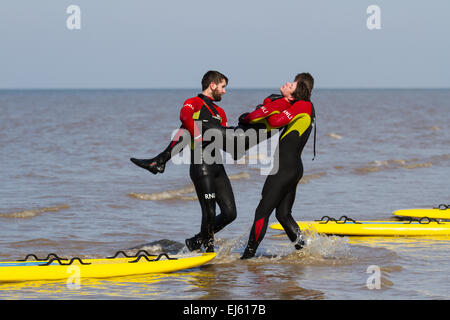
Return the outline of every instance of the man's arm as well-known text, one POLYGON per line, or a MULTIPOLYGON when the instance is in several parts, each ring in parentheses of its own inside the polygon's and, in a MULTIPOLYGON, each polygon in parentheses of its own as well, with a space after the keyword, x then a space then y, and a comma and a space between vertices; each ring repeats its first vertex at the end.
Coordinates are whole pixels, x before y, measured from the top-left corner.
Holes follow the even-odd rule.
POLYGON ((227 125, 226 116, 222 109, 218 107, 218 111, 222 119, 221 124, 218 124, 206 122, 203 123, 202 128, 204 132, 209 129, 215 130, 223 138, 222 145, 222 149, 226 152, 232 155, 233 159, 236 160, 242 158, 247 150, 264 140, 268 139, 272 134, 271 129, 267 122, 266 118, 268 115, 262 116, 260 115, 267 113, 267 110, 272 110, 268 113, 271 114, 278 113, 289 105, 291 105, 285 100, 280 102, 272 103, 272 95, 264 100, 265 105, 260 105, 257 110, 250 114, 251 121, 246 121, 248 113, 244 114, 239 117, 239 125, 234 127, 227 125))
POLYGON ((285 126, 294 121, 301 118, 304 124, 299 126, 298 127, 301 132, 298 133, 301 135, 308 128, 311 123, 311 114, 312 106, 310 102, 304 101, 298 101, 288 109, 284 110, 280 113, 271 115, 267 120, 269 125, 273 128, 279 128, 285 126))
POLYGON ((191 98, 186 100, 181 109, 180 114, 180 119, 182 123, 182 127, 188 130, 190 134, 195 140, 201 140, 202 131, 198 127, 194 118, 194 114, 200 111, 203 102, 199 99, 195 97, 196 98, 191 98))
POLYGON ((264 99, 267 103, 247 115, 243 120, 244 122, 249 123, 255 123, 259 122, 263 119, 270 117, 271 115, 278 114, 291 106, 287 100, 283 98, 272 101, 267 101, 270 97, 264 99))

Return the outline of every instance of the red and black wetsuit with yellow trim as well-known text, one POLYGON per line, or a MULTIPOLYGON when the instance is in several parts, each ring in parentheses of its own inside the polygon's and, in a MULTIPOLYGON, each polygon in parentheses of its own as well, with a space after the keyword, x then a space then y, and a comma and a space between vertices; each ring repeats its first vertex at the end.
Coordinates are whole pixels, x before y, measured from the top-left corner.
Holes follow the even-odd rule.
MULTIPOLYGON (((301 156, 304 147, 310 135, 315 119, 315 112, 313 104, 309 101, 298 101, 292 104, 283 98, 265 106, 265 110, 255 110, 246 117, 247 122, 260 121, 262 117, 266 119, 271 128, 279 128, 284 127, 281 132, 277 151, 279 167, 276 173, 268 176, 265 182, 262 192, 262 198, 256 210, 254 221, 247 246, 243 255, 242 259, 253 257, 266 232, 270 215, 275 209, 277 219, 281 224, 292 242, 301 241, 301 232, 291 213, 295 198, 297 186, 303 175, 303 166, 301 156)), ((296 248, 301 248, 302 243, 297 243, 296 248)))
POLYGON ((193 150, 195 144, 204 149, 205 145, 200 143, 203 141, 202 134, 202 130, 200 126, 202 121, 207 121, 213 123, 218 126, 227 126, 227 118, 224 110, 215 104, 214 104, 212 99, 202 94, 186 100, 183 105, 180 112, 180 120, 182 123, 168 147, 162 152, 165 153, 164 162, 168 161, 174 154, 178 153, 182 149, 178 148, 174 152, 175 146, 180 146, 181 142, 183 147, 189 142, 184 139, 189 136, 191 140, 191 150, 193 150), (189 134, 188 136, 186 133, 186 129, 189 134))
POLYGON ((270 115, 279 113, 287 107, 280 99, 282 95, 273 94, 264 99, 263 104, 256 106, 256 110, 253 114, 257 115, 251 122, 246 118, 250 113, 245 113, 240 116, 238 126, 232 127, 219 126, 215 123, 211 123, 207 121, 203 122, 202 127, 204 131, 211 130, 217 130, 214 136, 222 138, 222 144, 215 146, 222 149, 233 157, 234 160, 238 160, 244 156, 246 151, 262 141, 271 137, 273 132, 266 118, 270 115))
POLYGON ((186 240, 189 250, 199 249, 203 244, 207 251, 214 251, 214 233, 220 230, 236 218, 236 208, 234 196, 230 182, 221 161, 217 162, 204 161, 203 150, 208 143, 203 143, 203 136, 201 123, 205 121, 221 127, 227 127, 227 118, 223 109, 216 105, 210 97, 200 94, 198 96, 187 99, 184 103, 180 113, 181 126, 167 148, 156 157, 151 159, 129 159, 135 164, 155 174, 163 172, 167 161, 174 155, 179 153, 190 142, 191 152, 190 176, 194 185, 202 211, 201 232, 194 237, 186 240), (221 213, 216 216, 216 204, 220 207, 221 213))
POLYGON ((195 97, 186 100, 180 112, 180 119, 182 123, 182 127, 188 130, 191 136, 191 153, 190 176, 195 188, 202 211, 202 220, 200 233, 195 237, 198 244, 203 244, 207 251, 213 251, 214 241, 214 233, 220 230, 236 218, 236 208, 234 196, 230 181, 225 171, 223 164, 219 163, 206 164, 202 159, 194 159, 195 148, 204 148, 204 144, 200 144, 194 143, 202 141, 202 132, 198 125, 200 121, 214 122, 218 125, 226 127, 227 123, 226 115, 222 108, 216 105, 210 97, 201 94, 195 97), (221 211, 216 217, 216 204, 218 204, 221 211))

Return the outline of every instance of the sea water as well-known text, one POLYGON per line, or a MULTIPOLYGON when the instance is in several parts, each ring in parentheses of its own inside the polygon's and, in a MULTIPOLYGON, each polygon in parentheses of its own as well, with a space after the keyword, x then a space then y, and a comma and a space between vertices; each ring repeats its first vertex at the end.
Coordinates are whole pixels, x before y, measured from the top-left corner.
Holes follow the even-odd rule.
MULTIPOLYGON (((174 130, 180 126, 179 112, 184 100, 199 93, 194 90, 0 90, 0 260, 5 261, 20 259, 32 252, 44 257, 51 251, 65 256, 104 257, 117 251, 132 248, 187 253, 183 240, 199 232, 201 218, 200 207, 188 173, 189 165, 168 163, 164 174, 155 175, 132 164, 128 158, 152 158, 167 146, 174 130), (168 242, 178 244, 175 251, 165 246, 168 242)), ((262 174, 265 154, 251 153, 245 163, 225 163, 234 190, 238 217, 234 222, 216 235, 216 259, 207 265, 175 273, 101 280, 81 279, 81 285, 75 289, 63 282, 28 282, 0 285, 0 299, 352 299, 450 299, 450 290, 447 273, 450 268, 450 240, 444 237, 387 238, 329 237, 308 233, 308 245, 297 253, 283 231, 268 230, 255 259, 243 261, 239 259, 245 247, 266 176, 262 174), (370 286, 371 270, 379 270, 379 286, 370 286)), ((317 117, 317 156, 313 162, 312 134, 303 153, 304 176, 299 184, 292 214, 296 220, 314 220, 326 215, 337 218, 343 215, 360 220, 390 220, 393 211, 406 208, 431 207, 450 202, 450 90, 317 90, 312 95, 317 117)), ((250 111, 276 89, 240 90, 230 88, 219 104, 227 114, 229 125, 235 125, 240 114, 250 111)), ((270 223, 277 221, 273 213, 270 223)))

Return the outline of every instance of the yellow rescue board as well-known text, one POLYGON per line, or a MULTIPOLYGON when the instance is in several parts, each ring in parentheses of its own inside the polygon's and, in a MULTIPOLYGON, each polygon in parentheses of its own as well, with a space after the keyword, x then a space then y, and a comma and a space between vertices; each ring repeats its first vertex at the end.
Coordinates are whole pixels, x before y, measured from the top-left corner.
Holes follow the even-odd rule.
MULTIPOLYGON (((329 221, 326 223, 318 221, 299 221, 297 223, 302 231, 306 229, 312 230, 320 234, 352 236, 416 236, 439 235, 450 235, 450 222, 436 222, 422 223, 414 221, 410 223, 405 221, 356 221, 357 223, 348 221, 344 223, 339 221, 329 221)), ((284 230, 280 224, 273 224, 269 227, 276 230, 284 230)))
MULTIPOLYGON (((216 253, 203 253, 196 255, 182 256, 172 255, 170 259, 162 258, 156 261, 147 261, 144 257, 137 262, 129 263, 137 258, 135 257, 130 258, 98 259, 82 259, 83 265, 76 259, 71 265, 62 265, 57 261, 53 261, 50 265, 44 266, 49 261, 30 261, 22 262, 16 261, 0 262, 0 282, 8 282, 38 280, 60 280, 75 276, 82 278, 104 278, 155 273, 162 273, 173 272, 200 266, 212 260, 216 255, 216 253)), ((69 263, 69 260, 59 260, 63 263, 69 263)), ((149 260, 157 256, 148 256, 149 260)))
POLYGON ((408 217, 419 218, 426 217, 436 219, 450 219, 450 209, 448 208, 438 209, 440 208, 418 208, 416 209, 406 209, 398 210, 393 212, 393 215, 401 217, 408 217))

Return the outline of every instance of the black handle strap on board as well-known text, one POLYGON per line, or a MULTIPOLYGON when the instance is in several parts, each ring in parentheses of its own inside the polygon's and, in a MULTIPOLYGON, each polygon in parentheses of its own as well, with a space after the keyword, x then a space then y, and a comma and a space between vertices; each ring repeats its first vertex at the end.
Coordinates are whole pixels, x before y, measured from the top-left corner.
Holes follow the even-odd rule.
POLYGON ((408 219, 407 221, 408 223, 406 224, 411 224, 413 222, 419 222, 421 224, 428 224, 432 222, 436 222, 438 224, 442 224, 439 220, 432 218, 426 217, 426 216, 419 219, 413 218, 408 219))
POLYGON ((54 262, 57 261, 60 265, 65 266, 71 265, 75 262, 73 261, 77 261, 82 265, 88 265, 92 264, 88 262, 83 262, 81 258, 77 257, 73 257, 68 263, 65 263, 60 260, 62 259, 54 258, 53 258, 46 263, 45 264, 41 264, 38 266, 48 266, 54 262))
POLYGON ((446 204, 439 204, 439 206, 437 207, 433 207, 433 209, 436 209, 445 210, 450 208, 450 205, 446 204))
MULTIPOLYGON (((90 262, 84 262, 81 258, 77 257, 69 258, 63 258, 54 253, 49 253, 47 257, 43 259, 38 257, 34 254, 28 254, 24 259, 16 260, 22 262, 27 261, 31 261, 46 262, 38 266, 48 266, 55 262, 57 262, 59 265, 66 266, 72 265, 76 260, 82 265, 90 265, 90 262), (36 260, 27 260, 33 258, 36 260), (62 262, 64 261, 70 261, 68 262, 62 262)), ((113 259, 117 257, 121 254, 127 258, 137 258, 134 260, 128 263, 135 263, 139 261, 144 258, 149 262, 159 261, 163 256, 168 260, 177 260, 178 258, 169 257, 168 253, 160 253, 159 255, 151 254, 144 250, 140 250, 134 255, 128 255, 123 251, 117 251, 114 255, 110 257, 105 257, 108 259, 113 259)))
POLYGON ((353 219, 348 217, 344 215, 345 216, 342 216, 338 219, 333 218, 328 216, 323 216, 320 220, 316 220, 314 221, 319 221, 319 223, 324 224, 329 223, 327 222, 332 221, 336 223, 337 224, 344 224, 347 222, 351 222, 357 224, 361 224, 361 222, 358 222, 353 219))
MULTIPOLYGON (((24 259, 18 260, 16 261, 25 262, 23 261, 28 261, 29 258, 34 258, 35 260, 33 261, 46 261, 53 257, 54 258, 61 260, 68 260, 67 258, 63 258, 58 256, 57 254, 53 253, 49 253, 46 258, 43 259, 39 258, 34 254, 28 254, 24 259)), ((31 259, 30 261, 32 261, 31 259)))
POLYGON ((139 250, 136 254, 132 255, 129 255, 124 252, 125 251, 119 250, 121 251, 117 251, 113 256, 107 257, 105 258, 110 259, 112 259, 117 258, 121 253, 124 257, 129 258, 136 258, 141 255, 152 256, 156 256, 155 254, 151 254, 145 250, 139 250))
POLYGON ((138 256, 137 259, 133 260, 134 261, 129 261, 129 263, 136 263, 140 261, 142 257, 149 262, 154 262, 160 260, 163 256, 167 258, 167 260, 176 260, 179 258, 175 258, 169 257, 167 253, 161 253, 154 259, 149 259, 149 256, 143 254, 138 256))

